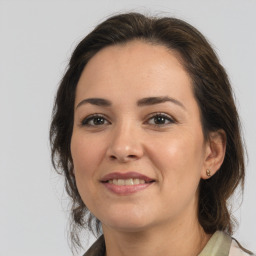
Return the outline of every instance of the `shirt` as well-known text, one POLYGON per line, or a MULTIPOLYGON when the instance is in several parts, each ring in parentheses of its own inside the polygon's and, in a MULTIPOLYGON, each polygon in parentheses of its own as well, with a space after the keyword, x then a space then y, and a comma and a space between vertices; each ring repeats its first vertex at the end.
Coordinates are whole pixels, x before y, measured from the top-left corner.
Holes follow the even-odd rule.
MULTIPOLYGON (((228 235, 225 233, 221 231, 216 231, 212 236, 204 248, 200 253, 198 256, 246 256, 251 255, 244 251, 238 246, 237 242, 228 235)), ((102 234, 83 256, 105 256, 105 252, 106 252, 104 236, 102 234)))

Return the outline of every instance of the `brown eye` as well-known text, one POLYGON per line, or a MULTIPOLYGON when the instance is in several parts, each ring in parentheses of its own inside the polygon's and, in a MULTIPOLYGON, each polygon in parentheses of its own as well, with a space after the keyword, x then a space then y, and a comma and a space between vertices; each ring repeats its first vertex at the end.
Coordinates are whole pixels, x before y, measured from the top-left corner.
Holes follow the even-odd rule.
POLYGON ((109 122, 102 116, 96 115, 94 116, 90 116, 86 118, 82 121, 82 125, 85 126, 99 126, 107 124, 109 124, 109 122))
POLYGON ((165 124, 166 122, 166 118, 162 116, 158 116, 154 117, 154 123, 157 124, 165 124))
POLYGON ((148 120, 149 125, 150 124, 159 126, 163 125, 167 125, 175 122, 172 118, 166 115, 162 114, 157 114, 153 116, 148 120))
POLYGON ((104 118, 100 117, 97 117, 92 119, 94 125, 100 125, 104 124, 105 121, 104 118))

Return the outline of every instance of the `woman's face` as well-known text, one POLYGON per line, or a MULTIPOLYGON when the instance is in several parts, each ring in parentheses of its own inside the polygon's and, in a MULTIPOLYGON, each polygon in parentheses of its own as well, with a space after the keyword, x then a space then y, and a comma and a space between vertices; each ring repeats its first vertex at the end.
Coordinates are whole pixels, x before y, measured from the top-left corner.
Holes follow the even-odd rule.
POLYGON ((165 47, 138 41, 133 41, 124 45, 110 46, 97 53, 87 64, 82 74, 77 86, 74 115, 74 124, 71 145, 71 150, 74 166, 74 172, 78 189, 83 201, 88 208, 101 222, 104 227, 127 231, 135 231, 142 230, 162 224, 167 225, 181 222, 196 215, 197 210, 198 184, 206 169, 205 162, 208 147, 203 136, 198 105, 193 95, 191 81, 175 53, 168 51, 165 47))

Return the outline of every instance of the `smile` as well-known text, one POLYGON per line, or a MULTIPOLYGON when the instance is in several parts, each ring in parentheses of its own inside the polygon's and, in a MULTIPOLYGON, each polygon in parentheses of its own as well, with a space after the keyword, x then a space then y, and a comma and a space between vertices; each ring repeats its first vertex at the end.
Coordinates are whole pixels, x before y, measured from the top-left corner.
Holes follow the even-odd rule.
POLYGON ((130 178, 128 179, 112 179, 107 181, 107 183, 108 183, 120 186, 124 186, 135 185, 149 183, 142 179, 136 179, 130 178))
POLYGON ((100 180, 103 185, 110 191, 113 193, 120 195, 127 195, 138 192, 145 189, 151 185, 156 181, 144 175, 134 172, 123 173, 117 172, 119 173, 114 172, 116 173, 111 173, 106 175, 100 180))

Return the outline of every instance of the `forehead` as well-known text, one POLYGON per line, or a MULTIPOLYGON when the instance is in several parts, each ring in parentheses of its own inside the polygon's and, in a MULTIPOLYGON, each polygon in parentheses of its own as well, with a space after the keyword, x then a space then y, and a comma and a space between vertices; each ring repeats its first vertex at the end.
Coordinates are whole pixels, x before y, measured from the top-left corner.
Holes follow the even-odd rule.
POLYGON ((150 43, 139 41, 132 41, 124 44, 106 47, 100 51, 88 62, 83 71, 77 86, 77 98, 88 96, 89 97, 108 97, 112 96, 127 97, 131 95, 138 98, 147 97, 158 95, 165 95, 174 96, 182 99, 184 95, 189 93, 192 97, 191 79, 183 67, 180 60, 179 54, 166 48, 164 45, 154 45, 150 43))
POLYGON ((156 71, 161 69, 170 68, 174 69, 185 72, 181 63, 181 58, 178 52, 169 49, 165 46, 157 44, 153 44, 148 42, 138 40, 134 40, 123 44, 108 46, 102 49, 91 58, 85 67, 84 73, 92 72, 101 70, 101 75, 108 71, 114 67, 117 71, 121 70, 126 72, 128 74, 132 72, 138 73, 142 68, 144 72, 148 71, 156 71))

